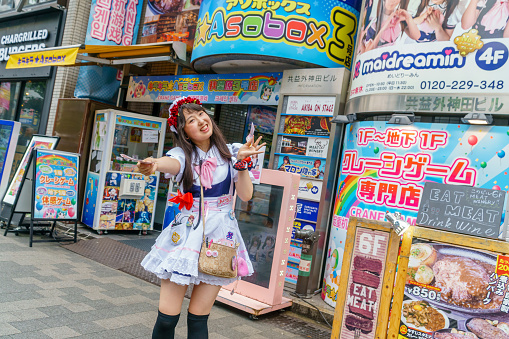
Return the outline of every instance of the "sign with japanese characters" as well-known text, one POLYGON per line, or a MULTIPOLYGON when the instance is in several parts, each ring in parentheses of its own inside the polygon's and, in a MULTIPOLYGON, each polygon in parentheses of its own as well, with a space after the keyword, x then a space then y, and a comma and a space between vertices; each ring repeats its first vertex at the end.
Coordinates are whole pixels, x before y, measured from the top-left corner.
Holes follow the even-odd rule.
POLYGON ((278 105, 282 73, 233 74, 207 74, 172 76, 135 76, 130 78, 127 101, 156 102, 170 102, 181 96, 190 96, 197 97, 202 103, 225 104, 239 104, 278 105))
POLYGON ((88 26, 85 42, 85 44, 96 45, 117 45, 128 46, 136 43, 143 4, 143 0, 92 0, 91 9, 89 17, 88 26))
POLYGON ((416 222, 419 226, 423 226, 480 237, 494 238, 495 239, 499 237, 501 221, 502 216, 504 212, 506 192, 501 190, 480 188, 458 185, 447 185, 434 182, 426 182, 422 194, 421 201, 416 222))
POLYGON ((32 159, 35 168, 32 216, 34 220, 56 219, 63 220, 76 220, 78 212, 77 203, 78 199, 79 161, 79 155, 77 154, 51 150, 34 149, 32 159))
MULTIPOLYGON (((509 186, 509 179, 507 170, 509 159, 505 157, 509 149, 507 142, 508 128, 501 126, 492 126, 416 123, 408 126, 390 125, 384 122, 370 122, 366 121, 349 124, 346 130, 343 148, 342 161, 334 205, 329 249, 343 249, 349 217, 354 216, 383 221, 386 211, 401 212, 408 222, 415 224, 424 188, 425 182, 434 182, 455 185, 460 185, 497 190, 507 190, 509 186)), ((337 289, 329 277, 333 272, 325 272, 326 284, 337 289)), ((334 260, 329 250, 327 262, 334 260)), ((334 304, 332 300, 325 298, 326 302, 334 304)))
POLYGON ((375 330, 377 322, 384 272, 389 240, 389 233, 385 232, 358 227, 356 231, 352 255, 351 269, 349 273, 346 300, 344 305, 343 318, 341 332, 341 338, 352 339, 370 339, 375 338, 375 330))
POLYGON ((277 155, 277 169, 286 172, 299 174, 301 177, 306 178, 323 179, 325 167, 325 159, 314 159, 306 157, 287 156, 277 155))
POLYGON ((509 293, 507 289, 509 278, 505 272, 500 272, 498 267, 508 266, 507 257, 494 253, 418 239, 413 239, 410 252, 399 330, 399 338, 416 339, 450 338, 444 334, 456 333, 458 338, 509 338, 509 293))
MULTIPOLYGON (((505 2, 493 0, 444 2, 440 4, 415 1, 400 4, 396 2, 386 5, 380 10, 381 2, 366 0, 359 24, 359 33, 350 91, 350 98, 374 94, 432 94, 477 95, 481 97, 485 94, 508 95, 509 87, 503 74, 509 73, 509 41, 507 37, 509 12, 505 2)), ((383 106, 385 100, 379 100, 383 106)))
POLYGON ((314 180, 307 178, 301 178, 299 186, 299 190, 298 197, 304 199, 314 201, 320 201, 322 190, 322 186, 323 182, 318 180, 314 180))
POLYGON ((78 52, 79 48, 64 48, 50 51, 39 50, 35 55, 31 52, 10 55, 5 68, 10 69, 29 68, 51 66, 57 66, 74 65, 78 52))
POLYGON ((321 67, 342 67, 351 68, 357 28, 357 24, 361 1, 355 0, 342 1, 324 0, 320 2, 308 0, 281 0, 271 1, 249 0, 202 0, 197 26, 192 57, 193 62, 203 57, 228 53, 241 54, 252 54, 310 62, 321 67))

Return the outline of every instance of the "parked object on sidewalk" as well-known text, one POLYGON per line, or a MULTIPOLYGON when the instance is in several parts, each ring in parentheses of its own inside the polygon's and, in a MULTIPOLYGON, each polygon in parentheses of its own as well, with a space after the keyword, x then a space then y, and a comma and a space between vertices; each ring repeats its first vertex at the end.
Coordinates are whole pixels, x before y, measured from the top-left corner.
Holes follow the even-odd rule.
POLYGON ((110 230, 134 230, 144 234, 149 230, 153 229, 156 197, 159 181, 159 176, 155 174, 148 176, 136 172, 136 166, 137 160, 150 156, 161 156, 163 147, 165 128, 164 119, 110 109, 96 111, 93 123, 94 129, 92 135, 83 204, 82 222, 101 234, 110 230))

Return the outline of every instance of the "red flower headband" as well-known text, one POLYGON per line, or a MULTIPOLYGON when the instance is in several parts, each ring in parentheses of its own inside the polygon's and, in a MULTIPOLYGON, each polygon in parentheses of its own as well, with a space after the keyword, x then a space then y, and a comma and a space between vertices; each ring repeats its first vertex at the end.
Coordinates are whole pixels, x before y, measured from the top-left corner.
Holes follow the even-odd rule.
POLYGON ((169 112, 170 114, 168 119, 167 120, 168 125, 170 126, 170 130, 176 133, 177 133, 177 128, 176 130, 177 125, 179 110, 180 106, 184 104, 188 104, 192 103, 196 104, 201 105, 201 103, 199 99, 192 97, 180 97, 176 99, 175 99, 171 105, 170 104, 169 112))

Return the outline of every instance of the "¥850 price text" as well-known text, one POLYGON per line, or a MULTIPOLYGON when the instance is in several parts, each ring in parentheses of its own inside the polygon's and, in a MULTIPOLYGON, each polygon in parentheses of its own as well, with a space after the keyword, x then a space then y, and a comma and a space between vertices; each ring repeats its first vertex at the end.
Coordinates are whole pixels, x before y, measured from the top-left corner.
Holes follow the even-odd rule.
POLYGON ((477 89, 491 89, 493 90, 498 89, 500 90, 504 88, 504 80, 482 81, 476 82, 469 80, 471 81, 454 81, 450 82, 442 81, 423 81, 419 84, 421 89, 432 89, 430 90, 438 89, 453 89, 466 90, 474 88, 477 89))
POLYGON ((417 286, 406 286, 407 292, 409 294, 420 297, 424 299, 428 299, 432 301, 439 301, 441 300, 441 296, 440 292, 437 292, 433 290, 429 290, 429 289, 417 286))

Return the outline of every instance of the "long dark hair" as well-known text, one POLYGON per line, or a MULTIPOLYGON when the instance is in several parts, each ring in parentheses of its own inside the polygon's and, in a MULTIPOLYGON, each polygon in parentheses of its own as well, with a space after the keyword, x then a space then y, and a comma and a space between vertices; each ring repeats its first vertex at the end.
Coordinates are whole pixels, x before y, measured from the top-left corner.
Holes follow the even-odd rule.
MULTIPOLYGON (((184 114, 184 110, 199 112, 206 112, 202 106, 194 103, 180 105, 177 120, 177 133, 174 133, 174 139, 178 147, 183 149, 185 156, 185 166, 182 178, 179 183, 182 187, 184 192, 188 192, 191 190, 193 183, 193 166, 192 162, 197 156, 197 147, 187 135, 185 134, 184 129, 186 122, 184 114)), ((227 142, 219 128, 212 118, 211 120, 212 128, 212 134, 210 138, 210 147, 216 146, 221 156, 225 161, 230 162, 232 156, 227 146, 227 142)))
MULTIPOLYGON (((445 10, 444 19, 442 23, 442 27, 444 30, 446 29, 448 20, 459 3, 459 0, 444 0, 448 3, 445 10)), ((422 13, 429 3, 429 0, 421 0, 421 2, 418 7, 415 17, 417 17, 422 14, 422 13)))

